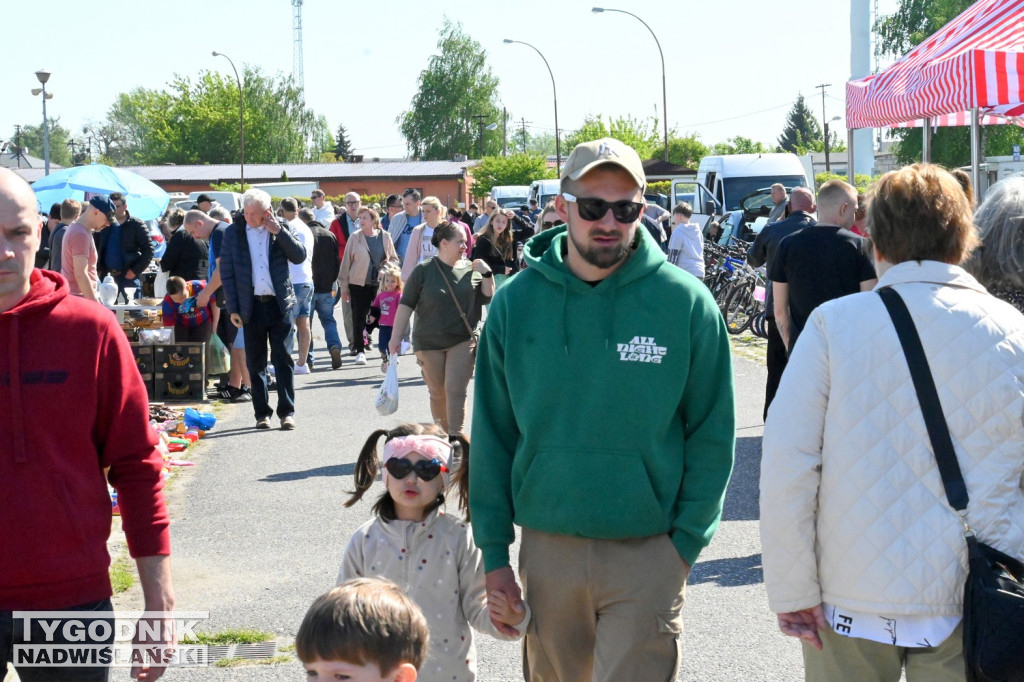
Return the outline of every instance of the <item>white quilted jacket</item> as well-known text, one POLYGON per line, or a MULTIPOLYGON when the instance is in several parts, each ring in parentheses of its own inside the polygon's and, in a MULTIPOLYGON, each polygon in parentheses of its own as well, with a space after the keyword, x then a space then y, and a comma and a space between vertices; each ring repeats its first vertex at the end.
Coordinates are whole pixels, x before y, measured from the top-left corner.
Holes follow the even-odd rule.
MULTIPOLYGON (((797 343, 768 416, 764 432, 761 477, 761 528, 764 574, 771 610, 790 613, 826 602, 857 611, 898 615, 960 615, 967 554, 958 515, 947 503, 918 402, 896 332, 878 294, 869 291, 828 302, 814 311, 797 343)), ((881 277, 877 287, 892 286, 906 301, 922 340, 969 493, 968 520, 980 539, 1011 555, 1024 559, 1024 316, 1009 305, 988 295, 979 283, 959 267, 932 261, 896 264, 881 277)))

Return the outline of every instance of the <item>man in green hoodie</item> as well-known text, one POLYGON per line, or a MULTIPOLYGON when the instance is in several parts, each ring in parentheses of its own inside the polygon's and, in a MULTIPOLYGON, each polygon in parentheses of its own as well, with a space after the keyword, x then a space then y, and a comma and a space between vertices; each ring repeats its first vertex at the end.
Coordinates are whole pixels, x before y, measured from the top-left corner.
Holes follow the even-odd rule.
POLYGON ((526 634, 524 673, 527 680, 666 680, 676 678, 685 581, 692 565, 717 528, 733 461, 735 420, 730 349, 724 322, 712 297, 700 281, 671 265, 640 223, 645 177, 638 154, 622 142, 607 138, 576 146, 566 163, 554 207, 567 226, 544 231, 526 243, 527 267, 494 296, 477 356, 470 497, 474 537, 483 554, 489 595, 502 593, 516 606, 522 597, 508 558, 516 524, 523 528, 519 572, 534 619, 526 634))

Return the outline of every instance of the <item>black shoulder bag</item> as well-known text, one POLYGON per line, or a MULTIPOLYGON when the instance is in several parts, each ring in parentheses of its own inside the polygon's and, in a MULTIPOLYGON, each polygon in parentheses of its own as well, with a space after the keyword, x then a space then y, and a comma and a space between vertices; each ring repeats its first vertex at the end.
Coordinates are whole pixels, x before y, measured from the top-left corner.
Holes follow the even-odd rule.
POLYGON ((878 291, 894 324, 909 367, 949 504, 957 511, 964 525, 964 537, 967 543, 969 564, 963 602, 963 647, 967 682, 1024 682, 1024 564, 978 540, 966 520, 968 493, 956 456, 931 372, 915 325, 903 299, 890 287, 878 291))

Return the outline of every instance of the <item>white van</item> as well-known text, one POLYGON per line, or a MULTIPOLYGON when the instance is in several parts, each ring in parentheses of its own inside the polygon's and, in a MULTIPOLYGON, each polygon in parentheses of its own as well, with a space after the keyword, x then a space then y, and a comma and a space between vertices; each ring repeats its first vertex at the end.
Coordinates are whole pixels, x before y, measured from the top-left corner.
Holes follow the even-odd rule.
POLYGON ((175 207, 183 209, 187 211, 196 203, 196 199, 202 194, 208 195, 216 204, 225 208, 230 212, 242 209, 242 194, 234 192, 216 191, 197 191, 189 193, 187 200, 176 202, 175 207))
POLYGON ((518 208, 527 204, 529 191, 529 186, 496 186, 491 189, 491 196, 498 204, 502 208, 518 208))
POLYGON ((543 180, 537 180, 532 182, 529 189, 529 198, 537 200, 538 206, 541 210, 546 206, 549 201, 553 201, 554 197, 560 193, 560 179, 545 179, 543 180))
MULTIPOLYGON (((808 183, 803 164, 794 153, 766 153, 762 154, 743 154, 703 157, 699 165, 693 205, 694 211, 693 220, 703 226, 714 216, 743 210, 741 203, 744 198, 775 183, 782 183, 788 190, 800 186, 807 187, 808 183)), ((672 196, 677 194, 674 181, 672 196)))

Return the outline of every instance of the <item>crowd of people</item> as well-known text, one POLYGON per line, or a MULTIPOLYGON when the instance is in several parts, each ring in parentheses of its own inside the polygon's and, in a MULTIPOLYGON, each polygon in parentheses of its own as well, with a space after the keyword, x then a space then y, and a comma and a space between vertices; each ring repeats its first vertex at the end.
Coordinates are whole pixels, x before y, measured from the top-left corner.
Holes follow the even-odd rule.
MULTIPOLYGON (((281 429, 296 429, 294 376, 314 370, 313 313, 319 317, 333 369, 347 358, 363 366, 375 331, 383 369, 411 346, 428 390, 431 422, 373 430, 357 455, 350 507, 383 480, 371 517, 349 540, 334 588, 315 601, 300 626, 295 649, 310 675, 391 681, 476 679, 473 633, 523 640, 524 679, 671 680, 678 674, 686 580, 719 525, 734 458, 736 422, 731 349, 721 312, 702 280, 704 232, 685 203, 664 214, 646 215, 644 166, 633 148, 609 138, 576 145, 561 171, 561 191, 550 205, 505 211, 492 199, 463 213, 411 189, 376 208, 349 192, 338 215, 318 191, 307 208, 292 197, 275 210, 267 193, 249 189, 235 217, 208 205, 173 215, 176 271, 168 281, 164 320, 185 338, 216 334, 233 355, 224 397, 250 396, 258 430, 271 427, 270 386, 276 384, 281 429), (518 568, 509 561, 517 525, 522 532, 518 568), (467 417, 467 387, 476 381, 471 419, 467 417)), ((1024 177, 999 181, 976 210, 968 187, 940 166, 918 164, 885 174, 864 196, 840 180, 787 193, 773 188, 773 217, 750 247, 749 262, 766 267, 771 286, 760 522, 765 588, 782 633, 801 639, 807 680, 964 680, 963 589, 967 568, 966 526, 991 547, 1024 560, 1024 177), (888 307, 893 296, 902 300, 919 332, 971 502, 961 516, 948 504, 915 385, 888 307)), ((109 586, 94 565, 54 555, 32 539, 43 523, 17 506, 26 494, 45 505, 34 451, 81 468, 93 460, 110 467, 150 606, 173 606, 164 506, 140 389, 124 338, 88 299, 102 270, 129 287, 150 258, 136 238, 123 196, 94 197, 83 206, 59 205, 46 264, 51 266, 59 221, 70 219, 56 252, 65 276, 37 268, 41 235, 27 184, 0 170, 0 337, 9 358, 0 414, 12 434, 0 465, 26 490, 0 501, 0 509, 25 520, 25 536, 0 540, 0 577, 0 626, 17 609, 109 606, 109 586), (53 368, 53 350, 31 341, 73 314, 83 327, 55 374, 47 399, 61 405, 62 381, 96 381, 98 368, 125 379, 101 394, 56 441, 27 426, 22 398, 37 367, 53 368), (79 377, 67 363, 82 363, 91 373, 79 377), (116 434, 121 450, 105 447, 116 434)), ((85 500, 103 480, 96 466, 75 494, 85 500)), ((77 525, 46 524, 57 543, 77 525)), ((98 544, 99 521, 79 542, 98 544)), ((0 657, 11 647, 0 627, 0 657)))

